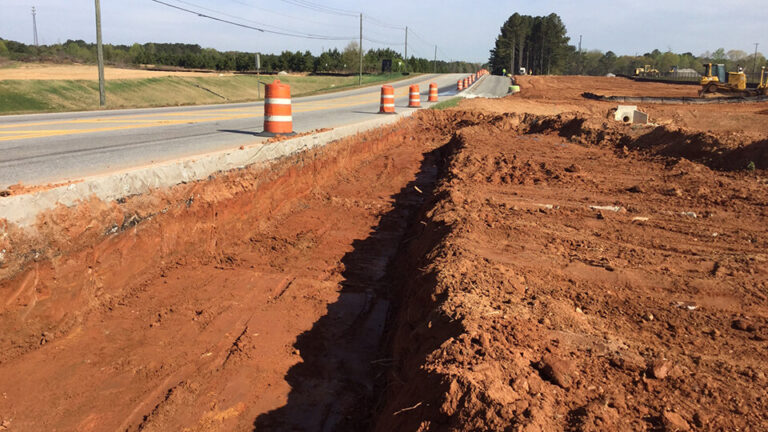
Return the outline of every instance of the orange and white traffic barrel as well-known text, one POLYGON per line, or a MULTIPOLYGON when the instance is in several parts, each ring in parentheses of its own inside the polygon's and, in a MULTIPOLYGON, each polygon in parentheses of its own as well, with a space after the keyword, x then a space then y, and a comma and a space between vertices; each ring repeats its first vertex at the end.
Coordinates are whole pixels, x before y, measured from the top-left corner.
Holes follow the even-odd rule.
POLYGON ((464 81, 462 80, 458 80, 457 85, 457 89, 458 91, 462 91, 464 88, 464 81))
POLYGON ((409 89, 409 107, 413 108, 417 108, 421 106, 420 101, 420 94, 418 85, 411 85, 409 89))
POLYGON ((429 88, 429 95, 428 102, 437 102, 438 100, 438 87, 436 83, 430 83, 429 88))
POLYGON ((383 85, 381 89, 381 96, 380 109, 379 113, 394 114, 395 112, 395 105, 394 88, 390 85, 383 85))
POLYGON ((265 99, 264 132, 278 134, 289 134, 293 132, 292 127, 292 115, 290 91, 290 86, 282 83, 277 79, 271 84, 266 85, 265 99))
POLYGON ((469 87, 469 82, 468 78, 464 78, 464 87, 467 88, 469 87))

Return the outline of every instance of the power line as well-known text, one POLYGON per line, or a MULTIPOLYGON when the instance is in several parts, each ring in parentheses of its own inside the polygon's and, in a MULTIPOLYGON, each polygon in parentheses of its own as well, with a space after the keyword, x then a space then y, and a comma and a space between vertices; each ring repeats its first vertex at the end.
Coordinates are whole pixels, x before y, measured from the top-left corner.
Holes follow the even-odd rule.
MULTIPOLYGON (((315 21, 300 17, 298 17, 260 7, 241 0, 229 0, 229 1, 261 11, 267 13, 302 22, 303 23, 309 23, 318 24, 323 26, 327 26, 328 22, 315 21)), ((342 24, 342 26, 351 27, 350 25, 346 24, 342 24)))
POLYGON ((282 0, 283 2, 297 6, 303 7, 309 9, 319 12, 343 16, 357 17, 360 12, 354 11, 331 7, 314 3, 304 0, 282 0))
MULTIPOLYGON (((356 39, 356 36, 332 36, 321 34, 299 32, 240 17, 183 0, 167 0, 188 5, 197 9, 207 11, 222 16, 232 18, 231 20, 208 14, 160 0, 150 0, 156 3, 201 17, 251 30, 285 36, 307 39, 337 41, 347 41, 356 39), (254 25, 245 24, 241 21, 253 23, 254 25)), ((349 10, 322 5, 305 0, 280 0, 286 3, 316 11, 341 16, 358 17, 360 13, 349 10)), ((364 20, 380 27, 397 30, 405 30, 415 36, 425 46, 431 47, 435 45, 409 28, 389 24, 367 15, 362 15, 364 20)), ((263 9, 241 0, 229 0, 236 3, 262 10, 271 13, 304 22, 312 22, 305 19, 263 9)), ((394 42, 381 39, 363 36, 362 39, 369 42, 386 46, 404 46, 404 42, 394 42)), ((438 49, 446 58, 448 57, 442 50, 438 49)), ((377 34, 369 29, 368 33, 377 34)), ((412 50, 414 54, 418 54, 417 50, 412 50)))
POLYGON ((324 35, 320 35, 309 33, 304 33, 294 32, 291 30, 255 21, 245 18, 239 17, 216 10, 202 6, 189 2, 185 0, 174 0, 174 1, 205 10, 235 19, 239 19, 256 24, 262 27, 270 27, 279 31, 283 32, 294 33, 298 35, 304 35, 312 37, 325 38, 328 37, 324 35))
MULTIPOLYGON (((172 8, 196 15, 200 17, 205 18, 232 25, 265 33, 277 34, 285 36, 309 39, 326 40, 350 40, 355 38, 353 37, 346 37, 330 36, 310 34, 303 34, 294 32, 290 32, 286 30, 282 31, 270 30, 263 28, 269 26, 259 23, 261 27, 257 27, 209 15, 158 0, 149 0, 157 3, 172 8)), ((204 9, 208 9, 199 6, 195 6, 204 9)), ((224 15, 226 14, 219 12, 215 12, 224 15)), ((188 2, 183 2, 188 4, 188 2)))
POLYGON ((428 41, 417 33, 412 30, 414 29, 409 29, 409 33, 416 37, 419 40, 426 46, 433 47, 435 44, 428 41))
POLYGON ((384 45, 396 45, 400 46, 404 44, 401 42, 384 41, 370 38, 364 36, 363 38, 364 40, 369 42, 376 43, 384 45))
POLYGON ((381 27, 397 30, 401 30, 400 31, 404 30, 404 27, 396 26, 391 24, 385 23, 384 22, 374 18, 366 16, 365 19, 372 23, 381 27))

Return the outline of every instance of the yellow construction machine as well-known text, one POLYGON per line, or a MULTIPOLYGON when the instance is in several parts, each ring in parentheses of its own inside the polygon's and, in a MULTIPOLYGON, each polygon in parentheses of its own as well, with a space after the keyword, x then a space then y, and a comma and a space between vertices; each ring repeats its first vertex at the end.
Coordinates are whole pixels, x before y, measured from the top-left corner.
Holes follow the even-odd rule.
POLYGON ((725 95, 730 96, 744 96, 744 97, 768 95, 768 87, 766 81, 766 72, 763 66, 759 84, 756 89, 747 88, 747 78, 744 72, 740 70, 736 72, 727 72, 724 64, 716 64, 708 63, 703 65, 705 70, 700 82, 702 88, 699 93, 699 97, 716 97, 725 95))
POLYGON ((660 72, 658 69, 654 68, 650 65, 646 65, 641 68, 639 67, 635 69, 634 76, 639 77, 656 77, 660 76, 660 72))

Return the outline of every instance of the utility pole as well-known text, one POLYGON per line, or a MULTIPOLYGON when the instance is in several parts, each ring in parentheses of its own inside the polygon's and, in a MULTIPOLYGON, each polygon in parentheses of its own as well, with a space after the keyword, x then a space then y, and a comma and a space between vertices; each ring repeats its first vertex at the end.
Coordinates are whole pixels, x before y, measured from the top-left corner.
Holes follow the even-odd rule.
POLYGON ((363 44, 362 46, 363 38, 363 15, 364 14, 360 13, 360 42, 359 46, 360 54, 359 79, 359 86, 363 85, 362 84, 363 62, 363 44))
POLYGON ((100 107, 105 107, 106 104, 104 73, 103 52, 102 39, 100 5, 100 0, 95 0, 96 33, 97 45, 97 53, 98 69, 99 83, 100 103, 100 107))
POLYGON ((435 45, 434 63, 433 69, 433 73, 436 73, 437 67, 437 45, 435 45))
POLYGON ((582 50, 582 35, 580 35, 579 38, 578 53, 579 65, 578 69, 579 69, 578 73, 581 74, 582 72, 583 65, 582 50))
POLYGON ((407 54, 408 42, 408 28, 406 25, 405 30, 405 71, 407 74, 408 70, 408 58, 407 54))
POLYGON ((754 43, 755 47, 755 51, 753 65, 753 75, 756 75, 757 56, 759 43, 754 43))
POLYGON ((255 57, 255 62, 257 77, 257 99, 261 99, 260 92, 260 84, 261 86, 260 77, 260 69, 261 65, 260 58, 260 54, 256 52, 255 57))
POLYGON ((33 21, 33 39, 35 47, 39 46, 38 35, 36 23, 36 8, 33 6, 31 10, 33 21))

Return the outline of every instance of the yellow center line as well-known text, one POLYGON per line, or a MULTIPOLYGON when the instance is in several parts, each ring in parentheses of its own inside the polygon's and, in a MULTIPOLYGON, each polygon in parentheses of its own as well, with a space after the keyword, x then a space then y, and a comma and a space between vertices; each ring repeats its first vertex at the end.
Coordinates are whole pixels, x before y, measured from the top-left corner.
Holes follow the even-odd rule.
MULTIPOLYGON (((143 114, 130 116, 121 116, 39 122, 5 125, 0 125, 2 129, 15 129, 9 130, 0 130, 1 134, 15 134, 6 136, 0 136, 0 141, 6 141, 69 135, 156 127, 172 125, 189 124, 249 118, 262 118, 264 113, 253 111, 253 107, 240 107, 242 108, 214 109, 188 112, 143 114), (100 124, 127 124, 122 126, 113 126, 73 129, 21 130, 17 128, 53 125, 63 125, 100 124), (161 117, 175 117, 172 119, 165 119, 161 117), (231 115, 222 115, 225 113, 234 113, 231 115), (187 118, 177 119, 182 116, 187 118), (154 118, 144 120, 148 117, 154 118)), ((326 100, 312 101, 294 103, 293 112, 299 113, 342 108, 371 103, 379 92, 368 92, 362 94, 326 100)), ((409 91, 407 86, 395 90, 396 98, 407 96, 409 91)))

